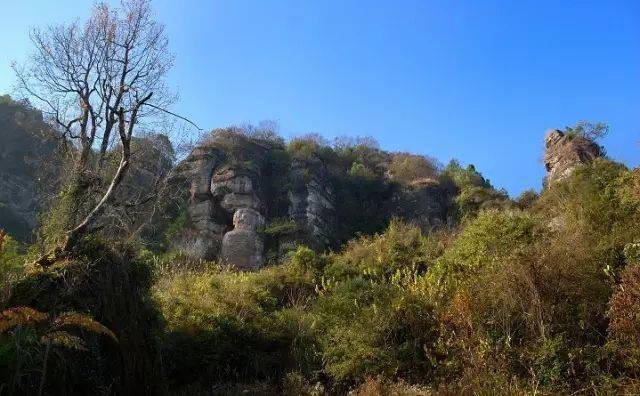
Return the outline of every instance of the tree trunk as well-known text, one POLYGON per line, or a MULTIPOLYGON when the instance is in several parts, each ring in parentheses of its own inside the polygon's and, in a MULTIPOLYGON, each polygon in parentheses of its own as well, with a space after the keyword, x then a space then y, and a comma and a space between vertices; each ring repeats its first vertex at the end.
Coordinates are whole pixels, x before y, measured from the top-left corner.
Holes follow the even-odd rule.
POLYGON ((90 229, 96 219, 105 210, 106 206, 112 198, 114 192, 121 182, 129 166, 129 155, 123 155, 119 166, 107 190, 100 201, 91 211, 77 227, 67 233, 67 237, 64 245, 62 249, 64 251, 69 251, 77 241, 81 239, 90 229))

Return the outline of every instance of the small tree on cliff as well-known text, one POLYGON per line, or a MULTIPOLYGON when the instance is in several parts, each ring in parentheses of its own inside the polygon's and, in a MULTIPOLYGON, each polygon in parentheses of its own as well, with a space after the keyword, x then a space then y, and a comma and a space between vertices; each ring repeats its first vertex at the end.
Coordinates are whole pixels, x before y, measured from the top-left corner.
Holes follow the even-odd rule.
POLYGON ((173 56, 169 51, 164 26, 153 19, 149 0, 124 0, 119 8, 114 9, 103 3, 97 4, 85 25, 74 23, 32 30, 31 37, 35 49, 25 66, 13 65, 21 93, 39 107, 62 134, 65 141, 73 142, 72 163, 67 171, 69 175, 69 190, 73 192, 72 208, 68 212, 76 216, 69 224, 61 251, 69 250, 80 238, 93 230, 106 207, 113 199, 132 161, 131 141, 142 127, 158 119, 164 113, 182 118, 167 110, 175 97, 166 86, 165 77, 173 63, 173 56), (79 210, 87 192, 98 189, 99 199, 86 210, 79 210), (105 166, 106 155, 113 146, 120 152, 117 168, 105 166))

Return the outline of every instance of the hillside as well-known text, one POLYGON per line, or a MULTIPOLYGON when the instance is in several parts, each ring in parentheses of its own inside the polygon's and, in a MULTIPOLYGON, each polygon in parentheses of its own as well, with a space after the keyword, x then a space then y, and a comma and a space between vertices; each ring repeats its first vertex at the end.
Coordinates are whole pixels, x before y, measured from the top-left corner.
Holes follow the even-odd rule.
POLYGON ((54 155, 58 142, 55 134, 43 120, 41 112, 26 105, 15 102, 8 96, 0 96, 0 227, 21 240, 28 239, 32 230, 36 227, 38 212, 44 208, 44 204, 50 194, 55 192, 55 182, 58 172, 58 165, 54 155))
MULTIPOLYGON (((0 258, 4 284, 0 370, 2 381, 22 393, 34 393, 41 386, 50 394, 85 394, 109 387, 115 394, 306 394, 419 395, 473 393, 636 393, 640 324, 632 313, 638 309, 638 243, 640 239, 640 174, 603 156, 604 148, 574 129, 548 131, 545 138, 545 164, 548 173, 542 193, 528 192, 514 200, 495 188, 471 165, 463 169, 456 160, 444 166, 425 156, 384 151, 369 140, 355 139, 328 144, 316 135, 285 141, 268 130, 229 128, 213 131, 170 171, 165 139, 143 139, 136 142, 147 161, 135 168, 119 200, 126 202, 153 187, 154 174, 168 174, 172 193, 164 204, 129 213, 114 205, 108 213, 128 215, 117 222, 106 221, 101 230, 46 269, 33 264, 34 250, 13 240, 11 227, 0 243, 0 258), (134 239, 122 232, 125 221, 136 227, 140 217, 151 219, 151 226, 134 239)), ((27 128, 13 128, 15 117, 3 119, 2 130, 11 131, 1 158, 20 166, 3 171, 27 187, 33 181, 23 166, 37 141, 27 128)), ((28 223, 17 230, 52 229, 59 205, 43 211, 44 224, 28 223)), ((26 210, 11 209, 25 219, 35 219, 36 205, 26 210)), ((24 199, 5 199, 5 208, 21 208, 24 199)))
POLYGON ((286 144, 281 138, 263 132, 249 133, 236 127, 215 131, 180 164, 177 178, 182 179, 188 193, 184 223, 175 235, 174 247, 195 259, 221 259, 239 268, 257 268, 280 259, 297 245, 304 244, 321 251, 329 248, 336 249, 357 234, 370 234, 382 231, 393 217, 414 221, 425 231, 453 224, 458 216, 453 201, 460 191, 454 181, 440 170, 434 160, 418 155, 385 152, 371 142, 357 141, 347 144, 331 146, 316 137, 297 138, 286 144))

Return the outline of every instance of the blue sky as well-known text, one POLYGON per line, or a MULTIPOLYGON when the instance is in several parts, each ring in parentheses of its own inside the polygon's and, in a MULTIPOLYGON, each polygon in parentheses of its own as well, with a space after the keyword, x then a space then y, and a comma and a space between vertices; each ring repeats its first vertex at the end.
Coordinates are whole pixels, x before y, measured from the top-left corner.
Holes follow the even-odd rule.
MULTIPOLYGON (((543 132, 548 128, 569 126, 580 120, 604 121, 611 126, 610 136, 603 142, 610 156, 633 167, 640 163, 640 1, 390 1, 308 0, 304 1, 236 0, 155 0, 157 18, 164 22, 177 60, 169 80, 181 93, 176 109, 206 128, 272 119, 278 121, 284 137, 316 132, 330 138, 341 135, 366 135, 375 137, 384 149, 408 151, 434 156, 444 163, 453 157, 474 165, 497 186, 506 188, 513 196, 530 187, 539 189, 544 172, 541 161, 543 132)), ((13 81, 8 62, 23 59, 29 49, 28 28, 87 16, 92 2, 80 0, 25 0, 5 2, 0 21, 0 92, 9 92, 13 81)))

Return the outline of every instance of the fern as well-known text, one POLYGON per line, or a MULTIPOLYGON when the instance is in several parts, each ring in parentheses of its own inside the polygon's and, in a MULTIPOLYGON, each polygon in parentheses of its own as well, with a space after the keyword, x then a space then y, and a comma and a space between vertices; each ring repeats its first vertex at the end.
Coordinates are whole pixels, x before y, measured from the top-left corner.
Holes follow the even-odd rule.
POLYGON ((118 342, 116 335, 109 329, 89 316, 75 312, 66 312, 54 317, 46 313, 41 312, 32 308, 22 306, 10 308, 0 313, 0 333, 4 333, 12 329, 17 326, 28 326, 37 327, 44 338, 49 339, 51 334, 56 334, 59 336, 65 332, 60 329, 71 327, 106 336, 116 342, 118 342))
POLYGON ((41 312, 29 307, 24 307, 14 307, 3 311, 0 315, 0 333, 3 333, 17 326, 37 325, 46 322, 50 318, 48 314, 41 312))
POLYGON ((81 314, 76 312, 66 312, 58 316, 53 322, 53 328, 60 328, 70 326, 79 328, 97 334, 105 335, 106 336, 117 342, 118 340, 115 334, 108 328, 91 318, 90 316, 81 314))

